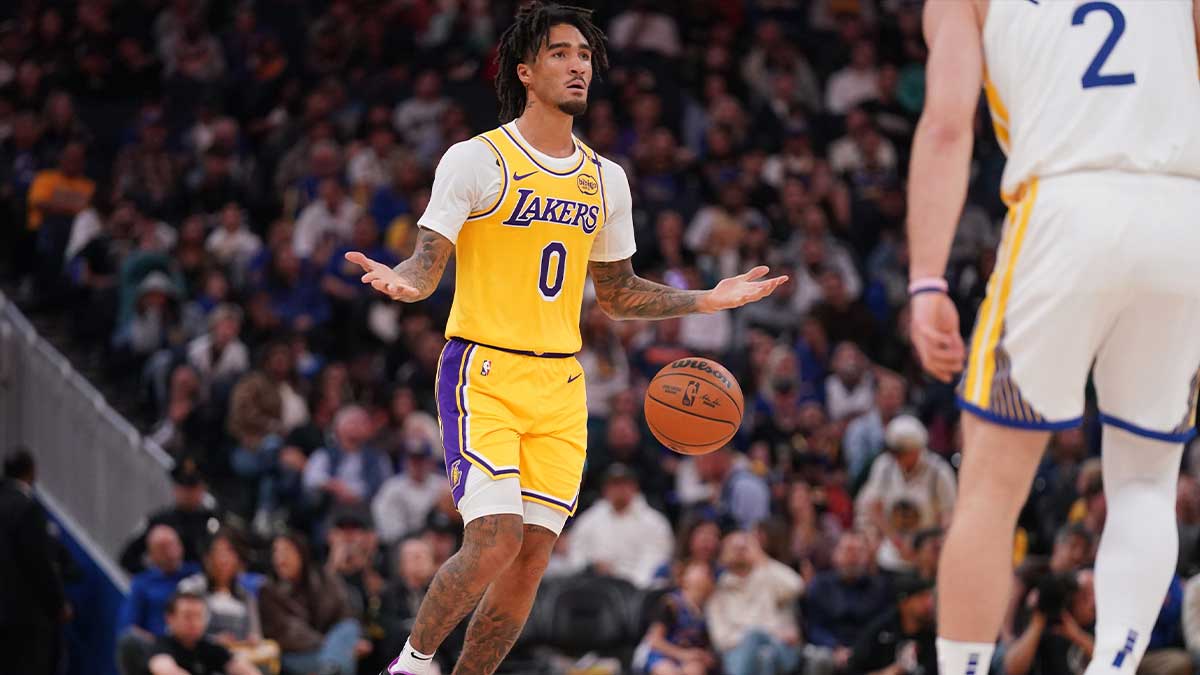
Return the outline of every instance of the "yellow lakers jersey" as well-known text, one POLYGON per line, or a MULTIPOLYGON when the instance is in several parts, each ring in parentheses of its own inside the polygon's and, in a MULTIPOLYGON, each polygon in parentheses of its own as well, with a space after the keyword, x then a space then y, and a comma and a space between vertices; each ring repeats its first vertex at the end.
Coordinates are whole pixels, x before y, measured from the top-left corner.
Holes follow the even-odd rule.
POLYGON ((470 214, 456 241, 456 290, 445 335, 498 347, 540 353, 574 353, 581 347, 579 325, 582 299, 593 240, 607 218, 599 156, 577 140, 579 163, 568 171, 555 171, 538 162, 529 148, 503 126, 476 137, 488 146, 503 174, 499 198, 486 208, 470 214))

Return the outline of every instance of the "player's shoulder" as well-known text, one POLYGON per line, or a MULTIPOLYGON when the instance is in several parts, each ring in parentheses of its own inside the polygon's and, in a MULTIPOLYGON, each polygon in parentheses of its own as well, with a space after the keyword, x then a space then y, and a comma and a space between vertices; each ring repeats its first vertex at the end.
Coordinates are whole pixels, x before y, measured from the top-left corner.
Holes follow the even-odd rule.
POLYGON ((606 184, 616 187, 624 186, 627 191, 629 182, 627 174, 623 166, 619 163, 596 152, 596 156, 599 161, 600 169, 603 178, 606 184))
POLYGON ((455 143, 446 150, 439 162, 440 166, 448 163, 454 164, 481 162, 493 163, 495 158, 492 151, 482 136, 477 136, 455 143))

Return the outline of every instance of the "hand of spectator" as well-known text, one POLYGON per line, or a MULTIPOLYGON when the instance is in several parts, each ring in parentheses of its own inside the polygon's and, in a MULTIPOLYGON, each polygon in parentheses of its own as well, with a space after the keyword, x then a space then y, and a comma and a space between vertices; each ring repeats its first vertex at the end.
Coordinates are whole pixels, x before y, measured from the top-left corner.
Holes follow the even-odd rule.
POLYGON ((787 281, 788 276, 780 276, 765 280, 761 280, 770 270, 765 266, 757 266, 746 273, 721 280, 714 288, 706 293, 696 305, 701 312, 712 312, 739 307, 761 299, 771 294, 774 290, 787 281))
POLYGON ((301 450, 295 446, 289 445, 281 449, 278 458, 278 460, 281 466, 296 472, 302 472, 307 462, 307 458, 301 450))
POLYGON ((811 559, 805 558, 800 561, 800 572, 801 576, 805 581, 806 583, 811 582, 816 575, 817 571, 816 568, 811 559))
POLYGON ((419 291, 415 288, 404 284, 401 278, 393 269, 386 265, 373 260, 356 251, 352 251, 345 254, 347 260, 360 266, 366 273, 360 278, 364 284, 368 284, 378 291, 397 301, 408 302, 414 302, 421 299, 419 291))
POLYGON ((700 663, 707 667, 711 667, 714 663, 713 656, 707 650, 700 648, 692 648, 683 650, 683 661, 695 661, 700 663))
POLYGON ((1070 612, 1063 610, 1060 615, 1060 623, 1052 629, 1052 633, 1063 637, 1075 644, 1090 649, 1091 645, 1092 639, 1079 625, 1070 612))
POLYGON ((780 628, 776 634, 777 638, 784 643, 791 646, 799 645, 800 641, 800 634, 797 628, 792 625, 780 628))
POLYGON ((913 296, 911 303, 911 338, 924 369, 935 378, 943 382, 950 382, 956 373, 961 371, 966 357, 963 341, 959 331, 959 317, 956 307, 947 294, 938 292, 924 292, 913 296))
POLYGON ((363 657, 371 653, 373 649, 373 646, 369 640, 363 639, 359 639, 354 648, 355 656, 359 658, 363 657))
POLYGON ((191 675, 179 666, 169 654, 157 654, 148 661, 147 668, 151 675, 191 675))
POLYGON ((332 478, 324 484, 325 491, 329 492, 339 503, 346 504, 351 504, 359 502, 358 496, 352 491, 348 485, 341 480, 336 478, 332 478))
POLYGON ((329 541, 329 551, 326 563, 326 569, 333 573, 338 573, 342 571, 346 568, 349 557, 349 547, 343 539, 331 537, 329 541))
POLYGON ((836 670, 843 670, 847 668, 852 652, 850 648, 843 646, 838 646, 833 651, 833 662, 836 670))

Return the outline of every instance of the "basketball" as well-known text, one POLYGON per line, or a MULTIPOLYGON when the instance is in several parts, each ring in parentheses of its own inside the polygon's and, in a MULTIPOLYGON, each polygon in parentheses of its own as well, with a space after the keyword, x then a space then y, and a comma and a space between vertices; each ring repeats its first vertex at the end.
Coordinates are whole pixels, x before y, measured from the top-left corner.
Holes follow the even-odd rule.
POLYGON ((644 402, 645 418, 652 433, 665 446, 679 453, 691 455, 706 454, 722 447, 735 435, 743 419, 743 395, 739 384, 730 372, 718 362, 702 358, 690 357, 675 361, 661 369, 649 383, 644 402))

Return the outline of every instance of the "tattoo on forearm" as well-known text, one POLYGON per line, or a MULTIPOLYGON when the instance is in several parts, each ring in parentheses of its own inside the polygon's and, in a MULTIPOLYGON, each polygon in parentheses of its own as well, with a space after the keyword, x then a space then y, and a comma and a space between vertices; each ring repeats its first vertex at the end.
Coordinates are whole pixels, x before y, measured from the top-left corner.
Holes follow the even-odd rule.
POLYGON ((483 516, 468 524, 464 546, 442 566, 436 575, 419 608, 411 634, 412 644, 427 653, 432 653, 458 624, 479 602, 492 579, 480 569, 484 554, 502 539, 521 537, 522 529, 521 519, 510 515, 483 516))
POLYGON ((419 290, 422 298, 427 297, 436 289, 454 246, 448 239, 426 228, 420 228, 413 255, 394 268, 405 284, 419 290))
POLYGON ((603 310, 611 317, 621 319, 635 318, 646 319, 661 319, 681 316, 697 312, 697 302, 703 291, 686 291, 655 283, 639 277, 634 273, 630 260, 604 263, 592 262, 589 267, 596 290, 597 300, 603 310))

